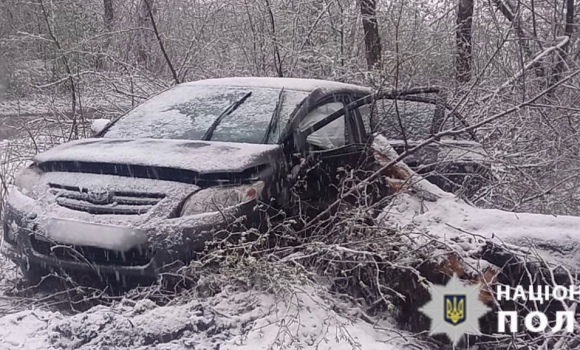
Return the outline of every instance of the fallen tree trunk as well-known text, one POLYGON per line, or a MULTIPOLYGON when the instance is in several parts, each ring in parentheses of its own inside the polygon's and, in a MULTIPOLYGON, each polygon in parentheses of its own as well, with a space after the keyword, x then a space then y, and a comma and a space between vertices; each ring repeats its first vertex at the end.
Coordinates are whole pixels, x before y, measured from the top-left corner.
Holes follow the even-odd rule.
MULTIPOLYGON (((522 321, 525 315, 536 310, 546 313, 551 320, 555 319, 555 312, 576 309, 569 301, 551 301, 543 304, 530 300, 526 302, 498 301, 494 292, 498 284, 513 287, 578 285, 578 270, 580 266, 580 236, 577 232, 580 227, 580 217, 562 216, 507 212, 502 210, 476 208, 450 193, 443 191, 420 176, 402 162, 398 162, 382 174, 387 177, 390 189, 394 193, 393 200, 388 204, 379 217, 379 225, 393 230, 399 237, 403 237, 416 251, 423 250, 427 256, 424 261, 417 261, 414 265, 423 277, 432 283, 445 284, 454 274, 469 284, 481 283, 487 287, 481 289, 479 299, 501 309, 520 311, 518 321, 522 321)), ((398 306, 404 310, 399 316, 399 321, 417 331, 423 330, 424 322, 415 308, 428 301, 419 277, 415 284, 407 281, 404 301, 398 306)), ((391 162, 399 157, 383 136, 376 136, 372 146, 375 160, 382 166, 391 162)), ((497 330, 497 314, 491 313, 483 323, 483 334, 494 334, 497 330)), ((401 270, 397 280, 415 280, 417 275, 401 270)))
MULTIPOLYGON (((561 266, 575 270, 580 267, 580 236, 578 232, 580 225, 580 217, 547 215, 524 213, 516 213, 493 209, 476 208, 450 193, 443 191, 420 176, 402 162, 399 162, 386 172, 392 190, 399 192, 390 205, 385 209, 382 218, 387 225, 425 232, 448 241, 453 241, 463 237, 471 237, 481 243, 488 242, 516 251, 520 254, 541 254, 542 262, 551 266, 561 266)), ((398 156, 383 136, 377 136, 373 144, 374 156, 380 165, 387 164, 398 156)), ((476 247, 467 245, 457 245, 462 251, 469 252, 476 247)))

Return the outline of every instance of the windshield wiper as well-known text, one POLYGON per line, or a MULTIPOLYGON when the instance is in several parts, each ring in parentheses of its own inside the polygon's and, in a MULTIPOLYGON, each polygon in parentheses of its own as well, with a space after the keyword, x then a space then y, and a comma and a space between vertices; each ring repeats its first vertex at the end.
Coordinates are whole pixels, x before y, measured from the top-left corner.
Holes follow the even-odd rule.
POLYGON ((262 143, 267 143, 269 138, 270 134, 276 130, 278 126, 280 115, 282 107, 284 95, 284 88, 282 88, 278 96, 277 102, 271 118, 263 140, 262 139, 262 143))
POLYGON ((244 103, 246 99, 252 95, 251 91, 246 94, 240 99, 232 104, 217 117, 209 128, 205 133, 202 138, 202 140, 210 140, 212 137, 214 132, 223 119, 235 111, 240 105, 244 103))

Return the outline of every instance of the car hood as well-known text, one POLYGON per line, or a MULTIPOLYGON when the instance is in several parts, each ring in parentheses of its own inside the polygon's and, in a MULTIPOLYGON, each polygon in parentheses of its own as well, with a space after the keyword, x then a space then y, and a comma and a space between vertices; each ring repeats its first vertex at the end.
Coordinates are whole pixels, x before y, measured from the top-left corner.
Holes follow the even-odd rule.
POLYGON ((272 162, 281 148, 277 145, 250 144, 209 141, 170 140, 152 139, 125 139, 91 138, 66 143, 38 155, 33 158, 36 164, 66 162, 81 163, 127 165, 179 169, 196 172, 200 174, 217 173, 233 173, 240 172, 246 169, 272 162))

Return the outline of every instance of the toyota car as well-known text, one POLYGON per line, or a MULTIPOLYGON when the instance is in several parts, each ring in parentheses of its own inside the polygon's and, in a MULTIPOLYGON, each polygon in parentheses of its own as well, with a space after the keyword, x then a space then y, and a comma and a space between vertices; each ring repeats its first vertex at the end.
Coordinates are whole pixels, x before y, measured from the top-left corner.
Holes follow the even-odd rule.
MULTIPOLYGON (((332 185, 338 169, 359 164, 374 131, 385 134, 399 152, 442 128, 461 121, 435 98, 419 97, 421 93, 399 96, 374 94, 370 88, 330 81, 283 78, 224 78, 198 81, 180 84, 152 98, 111 122, 99 120, 93 124, 94 137, 65 143, 35 156, 32 164, 19 172, 7 198, 3 221, 2 253, 18 264, 28 280, 34 280, 53 269, 107 274, 155 277, 186 264, 219 232, 232 228, 241 231, 251 228, 266 230, 268 210, 289 208, 296 194, 291 191, 300 176, 303 185, 297 196, 312 208, 321 208, 320 203, 332 201, 338 193, 332 185), (299 171, 305 163, 317 165, 315 171, 299 171)), ((468 136, 464 140, 447 140, 447 154, 440 147, 431 154, 417 154, 410 158, 415 168, 427 169, 434 161, 449 162, 447 155, 455 151, 452 162, 476 166, 481 166, 481 146, 468 136)), ((432 180, 448 186, 440 175, 432 180)))

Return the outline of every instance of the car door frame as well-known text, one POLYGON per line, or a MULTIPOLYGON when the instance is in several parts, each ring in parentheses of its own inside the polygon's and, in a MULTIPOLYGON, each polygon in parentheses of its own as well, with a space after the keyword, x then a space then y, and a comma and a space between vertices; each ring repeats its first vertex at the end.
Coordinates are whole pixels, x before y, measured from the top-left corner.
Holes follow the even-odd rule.
MULTIPOLYGON (((358 108, 364 105, 370 104, 383 99, 412 101, 436 105, 430 128, 431 132, 431 136, 436 134, 449 117, 455 117, 465 126, 470 126, 461 115, 455 111, 444 101, 440 98, 432 98, 417 95, 423 93, 439 93, 439 90, 435 91, 431 90, 413 90, 406 93, 402 92, 386 92, 367 95, 359 98, 353 101, 353 96, 348 96, 351 102, 347 104, 343 108, 332 113, 309 128, 302 131, 297 128, 294 134, 300 143, 305 144, 307 136, 319 130, 344 115, 345 117, 345 128, 349 128, 349 133, 353 142, 348 143, 337 149, 343 148, 351 144, 365 144, 374 132, 371 119, 371 133, 366 131, 362 117, 358 108), (446 118, 444 113, 445 109, 451 112, 446 118)), ((471 136, 476 142, 477 140, 474 134, 470 133, 471 136)), ((310 110, 317 108, 321 104, 316 104, 318 105, 310 110)))
MULTIPOLYGON (((306 108, 291 121, 292 132, 287 134, 282 142, 286 147, 286 153, 291 159, 290 164, 293 164, 291 173, 295 172, 300 173, 304 167, 308 167, 315 164, 319 161, 327 164, 322 167, 334 168, 335 163, 347 162, 353 157, 357 157, 365 147, 360 142, 360 138, 357 134, 354 124, 362 122, 362 119, 358 121, 351 120, 352 114, 345 115, 345 145, 327 150, 313 150, 309 145, 306 138, 310 133, 311 128, 301 131, 299 125, 310 112, 328 103, 337 102, 341 102, 343 107, 318 121, 313 125, 318 125, 322 122, 325 124, 317 129, 327 126, 329 122, 324 122, 331 116, 338 115, 342 116, 345 112, 345 108, 356 99, 357 95, 351 91, 345 91, 347 90, 323 95, 317 101, 306 108), (298 159, 306 159, 304 163, 301 161, 297 164, 298 159)), ((331 174, 327 174, 329 178, 335 178, 331 174)), ((302 199, 313 199, 307 196, 302 199)), ((332 120, 337 120, 337 116, 332 120)), ((291 178, 295 178, 292 174, 291 178)), ((336 166, 337 169, 341 166, 336 166)))
POLYGON ((346 108, 355 101, 362 95, 346 92, 328 94, 322 97, 314 104, 294 122, 294 132, 290 133, 286 138, 293 138, 294 142, 295 152, 304 153, 310 153, 319 154, 323 157, 326 153, 331 154, 340 153, 340 150, 354 144, 360 144, 364 143, 364 126, 362 119, 358 113, 352 113, 346 108), (307 147, 308 143, 306 137, 312 133, 319 130, 327 125, 331 122, 339 118, 344 110, 345 120, 345 145, 335 148, 327 150, 318 150, 314 151, 307 147), (317 122, 311 127, 302 131, 298 127, 307 115, 315 109, 332 102, 341 102, 344 107, 334 112, 317 122), (318 126, 315 130, 311 131, 314 126, 318 126), (334 115, 332 120, 327 119, 334 115))
MULTIPOLYGON (((431 104, 435 105, 435 109, 430 128, 430 136, 433 136, 442 130, 439 129, 446 123, 449 118, 456 118, 465 127, 469 127, 469 125, 463 116, 456 111, 446 102, 444 93, 437 89, 412 89, 407 92, 386 92, 368 95, 360 98, 344 107, 350 112, 355 108, 355 113, 362 124, 362 117, 357 109, 362 106, 373 103, 378 100, 386 99, 395 100, 411 101, 431 104), (418 95, 426 93, 437 93, 436 98, 422 96, 418 95), (446 117, 445 113, 446 109, 449 113, 446 117)), ((371 133, 366 132, 364 128, 364 123, 362 128, 364 141, 368 141, 368 139, 375 131, 371 119, 371 133)), ((477 142, 477 136, 473 130, 469 130, 468 133, 473 140, 477 142)))

